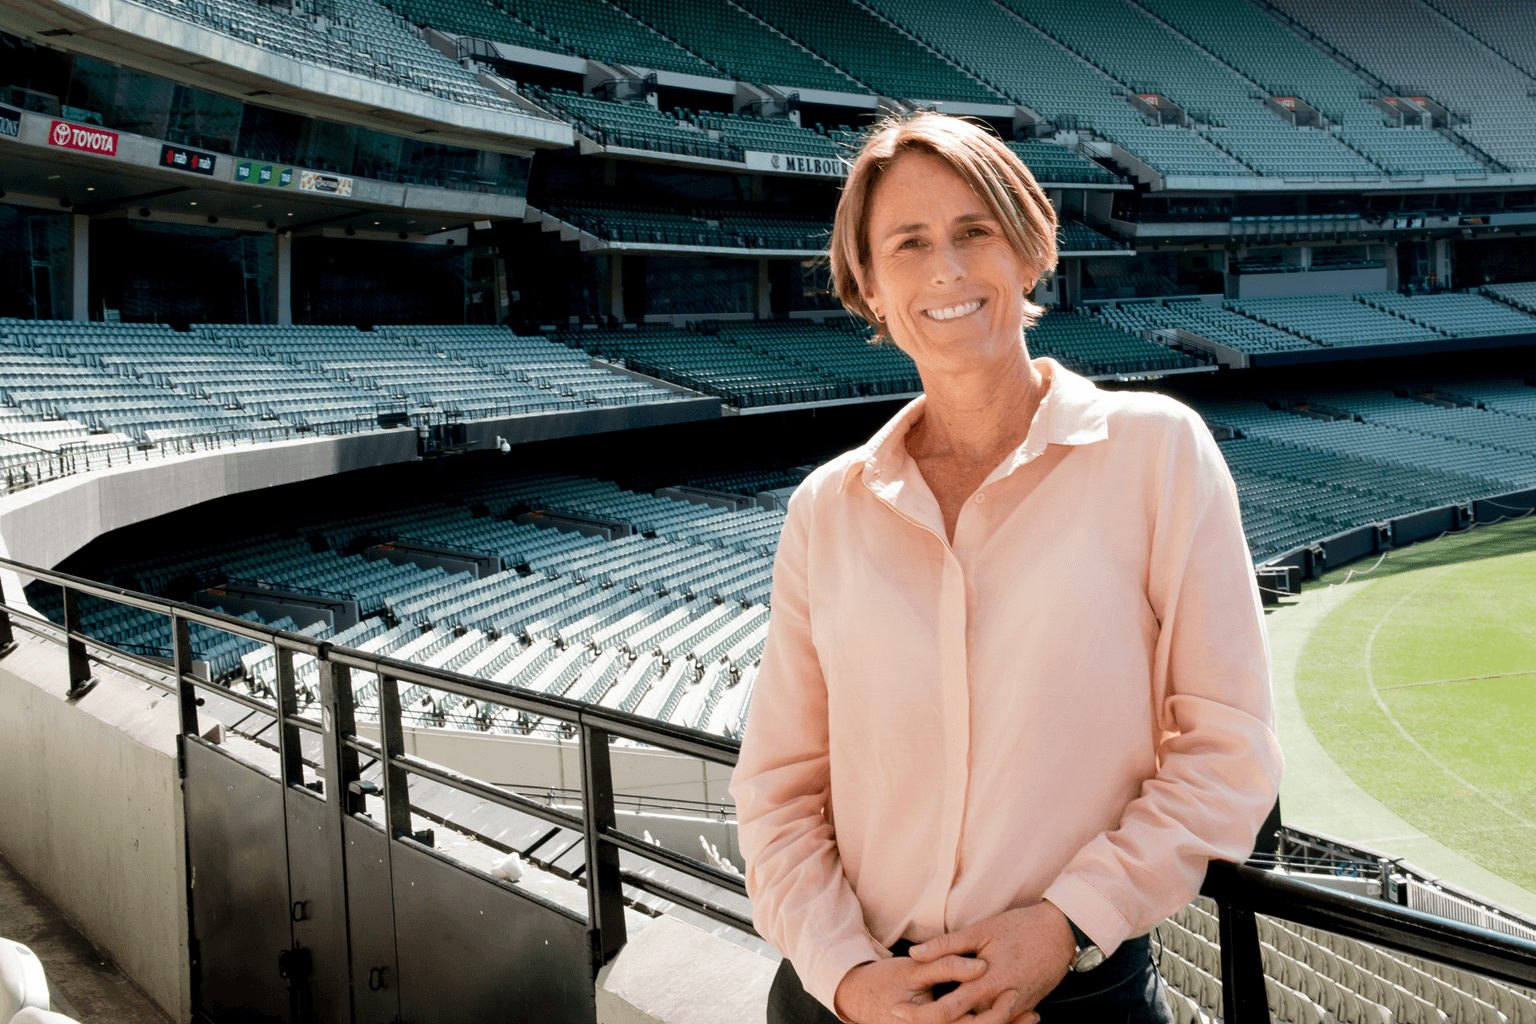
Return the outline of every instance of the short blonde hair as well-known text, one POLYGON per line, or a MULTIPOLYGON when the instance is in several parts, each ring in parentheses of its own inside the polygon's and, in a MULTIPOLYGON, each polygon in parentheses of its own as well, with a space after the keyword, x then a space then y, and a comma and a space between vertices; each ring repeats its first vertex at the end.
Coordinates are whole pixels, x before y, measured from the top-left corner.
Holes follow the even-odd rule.
MULTIPOLYGON (((1026 165, 993 133, 969 120, 930 112, 888 119, 875 128, 853 163, 837 207, 829 248, 833 289, 847 309, 866 320, 884 338, 887 330, 864 301, 859 284, 859 273, 868 271, 871 254, 869 222, 874 194, 883 175, 902 156, 911 152, 929 153, 941 159, 967 184, 1001 226, 1006 240, 1038 281, 1053 271, 1057 258, 1055 210, 1026 165)), ((1034 323, 1043 311, 1025 298, 1025 328, 1034 323)))

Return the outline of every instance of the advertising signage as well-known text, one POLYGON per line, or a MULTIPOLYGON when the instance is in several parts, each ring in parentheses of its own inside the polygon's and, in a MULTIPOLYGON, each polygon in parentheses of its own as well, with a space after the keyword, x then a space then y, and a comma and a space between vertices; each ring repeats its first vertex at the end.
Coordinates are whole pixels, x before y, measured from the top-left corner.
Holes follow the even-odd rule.
POLYGON ((848 172, 848 164, 838 157, 813 157, 804 155, 749 151, 744 152, 744 161, 748 169, 775 173, 807 176, 845 178, 848 172))
POLYGON ((306 171, 301 173, 299 186, 302 190, 341 196, 350 196, 353 188, 353 178, 310 171, 306 171))
POLYGON ((236 164, 235 182, 285 188, 289 187, 294 183, 295 173, 294 168, 248 161, 242 161, 236 164))
POLYGON ((213 175, 216 159, 214 155, 172 145, 162 145, 160 164, 163 166, 205 175, 213 175))
POLYGON ((112 157, 117 155, 119 137, 118 133, 97 127, 76 125, 57 120, 52 120, 48 137, 49 145, 112 157))
POLYGON ((12 138, 18 138, 22 111, 6 105, 0 105, 0 135, 12 138))

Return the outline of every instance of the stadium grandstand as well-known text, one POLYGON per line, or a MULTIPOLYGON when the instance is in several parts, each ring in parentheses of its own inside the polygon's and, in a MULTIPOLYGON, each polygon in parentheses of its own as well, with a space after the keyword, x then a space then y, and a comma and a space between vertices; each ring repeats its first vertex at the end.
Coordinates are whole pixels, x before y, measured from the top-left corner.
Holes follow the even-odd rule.
MULTIPOLYGON (((1152 936, 1178 1024, 1536 1023, 1536 876, 1509 851, 1530 849, 1530 777, 1518 754, 1471 782, 1448 766, 1530 718, 1528 694, 1431 754, 1370 683, 1384 717, 1457 787, 1420 786, 1452 810, 1408 814, 1413 781, 1376 787, 1325 727, 1307 667, 1360 588, 1421 556, 1431 602, 1442 545, 1492 538, 1526 560, 1536 496, 1536 54, 1526 7, 1469 0, 820 0, 5 0, 0 28, 0 1024, 112 1021, 759 1021, 778 956, 752 928, 727 784, 753 695, 773 604, 773 566, 790 496, 815 466, 861 442, 924 389, 916 362, 844 311, 830 285, 827 249, 840 186, 866 132, 883 118, 931 109, 985 123, 1031 171, 1059 214, 1058 264, 1036 287, 1029 348, 1108 389, 1158 390, 1199 412, 1231 471, 1274 646, 1281 737, 1296 771, 1247 865, 1214 864, 1201 894, 1152 936), (1473 840, 1421 824, 1444 812, 1473 840)), ((1446 627, 1518 652, 1490 667, 1464 652, 1439 682, 1528 677, 1528 631, 1446 627)), ((1371 772, 1390 759, 1388 738, 1370 736, 1371 772)))

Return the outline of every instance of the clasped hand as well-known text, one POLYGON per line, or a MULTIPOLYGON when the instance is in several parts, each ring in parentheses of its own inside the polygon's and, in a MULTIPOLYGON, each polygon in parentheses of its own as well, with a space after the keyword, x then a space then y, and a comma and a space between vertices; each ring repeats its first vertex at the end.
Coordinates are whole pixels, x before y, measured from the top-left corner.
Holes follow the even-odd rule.
POLYGON ((835 999, 838 1014, 859 1024, 949 1024, 964 1019, 967 1024, 1038 1024, 1034 1006, 1064 978, 1076 944, 1064 915, 1049 902, 1007 911, 963 930, 939 936, 911 949, 909 955, 871 962, 852 969, 838 986, 835 999), (957 982, 959 987, 935 1000, 930 989, 943 982, 957 982))

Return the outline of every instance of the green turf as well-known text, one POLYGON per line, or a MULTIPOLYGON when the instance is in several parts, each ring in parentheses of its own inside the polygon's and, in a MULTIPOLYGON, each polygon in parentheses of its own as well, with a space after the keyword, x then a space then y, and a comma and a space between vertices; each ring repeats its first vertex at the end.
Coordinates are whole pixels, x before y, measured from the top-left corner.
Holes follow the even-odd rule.
MULTIPOLYGON (((1296 677, 1298 697, 1310 727, 1332 758, 1367 792, 1429 836, 1528 890, 1536 887, 1536 723, 1536 522, 1525 520, 1487 528, 1394 552, 1375 571, 1359 576, 1370 560, 1353 565, 1360 592, 1321 622, 1302 651, 1296 677)), ((1347 570, 1337 570, 1320 582, 1340 583, 1347 570)))

